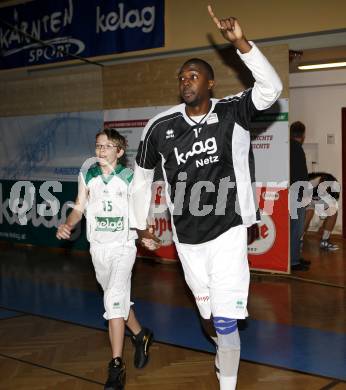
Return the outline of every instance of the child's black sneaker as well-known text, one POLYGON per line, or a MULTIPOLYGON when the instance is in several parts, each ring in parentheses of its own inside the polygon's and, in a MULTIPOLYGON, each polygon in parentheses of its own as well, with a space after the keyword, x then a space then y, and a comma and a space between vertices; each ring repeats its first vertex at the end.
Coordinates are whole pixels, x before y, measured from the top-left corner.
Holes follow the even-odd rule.
POLYGON ((137 368, 142 368, 146 365, 148 361, 149 355, 148 356, 149 347, 151 344, 153 339, 153 335, 152 331, 147 328, 142 328, 142 329, 139 334, 135 335, 132 336, 132 342, 135 347, 134 366, 137 368))
POLYGON ((104 387, 104 390, 123 390, 125 385, 125 365, 120 357, 116 357, 111 360, 108 367, 109 372, 107 381, 104 387))

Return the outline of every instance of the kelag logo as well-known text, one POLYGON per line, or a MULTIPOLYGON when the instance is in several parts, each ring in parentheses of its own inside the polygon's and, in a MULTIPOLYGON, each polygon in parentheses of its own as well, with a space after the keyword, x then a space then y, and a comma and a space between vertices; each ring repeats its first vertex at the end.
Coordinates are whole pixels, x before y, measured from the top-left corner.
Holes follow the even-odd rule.
POLYGON ((199 155, 203 153, 205 153, 209 155, 214 154, 217 152, 217 145, 215 137, 210 137, 212 138, 209 138, 203 142, 203 140, 194 142, 190 150, 184 153, 179 152, 177 147, 174 147, 174 151, 177 163, 179 165, 182 163, 186 163, 187 160, 195 155, 199 155))
POLYGON ((106 232, 104 231, 113 232, 120 231, 124 230, 124 221, 123 217, 95 217, 96 219, 96 231, 101 231, 106 232))

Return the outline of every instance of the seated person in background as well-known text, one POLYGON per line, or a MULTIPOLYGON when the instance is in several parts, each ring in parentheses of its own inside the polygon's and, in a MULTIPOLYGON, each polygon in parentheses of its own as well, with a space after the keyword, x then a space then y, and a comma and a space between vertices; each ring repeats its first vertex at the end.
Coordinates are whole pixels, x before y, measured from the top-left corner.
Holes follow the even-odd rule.
POLYGON ((312 199, 306 210, 304 229, 304 234, 308 229, 311 221, 315 213, 322 219, 324 219, 322 228, 323 230, 322 237, 320 243, 320 248, 327 251, 334 251, 340 249, 336 244, 332 244, 329 240, 337 219, 338 211, 338 201, 340 193, 340 185, 334 176, 328 173, 322 172, 308 173, 309 180, 313 187, 313 192, 312 199))

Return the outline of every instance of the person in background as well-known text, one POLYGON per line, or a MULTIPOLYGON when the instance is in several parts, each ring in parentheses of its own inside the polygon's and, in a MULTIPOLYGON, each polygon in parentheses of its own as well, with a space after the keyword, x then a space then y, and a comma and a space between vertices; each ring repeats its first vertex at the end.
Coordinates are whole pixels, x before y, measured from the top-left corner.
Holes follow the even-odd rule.
POLYGON ((308 172, 305 153, 302 145, 305 139, 305 126, 301 121, 296 121, 290 125, 290 182, 291 186, 290 191, 290 203, 291 207, 290 218, 290 246, 291 268, 292 271, 306 271, 309 269, 310 261, 302 259, 300 254, 301 242, 300 241, 304 231, 305 211, 306 211, 304 206, 298 207, 296 211, 297 215, 292 215, 292 205, 298 202, 303 203, 304 188, 300 186, 294 185, 298 182, 308 183, 308 172))

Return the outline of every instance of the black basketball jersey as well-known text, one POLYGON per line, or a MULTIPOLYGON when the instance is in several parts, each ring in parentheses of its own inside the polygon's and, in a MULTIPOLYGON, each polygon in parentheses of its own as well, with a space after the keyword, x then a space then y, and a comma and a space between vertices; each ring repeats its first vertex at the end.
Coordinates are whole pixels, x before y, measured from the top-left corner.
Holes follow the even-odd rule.
MULTIPOLYGON (((230 228, 241 224, 250 226, 259 219, 252 184, 255 180, 254 173, 254 160, 252 155, 249 130, 252 117, 257 113, 261 104, 255 105, 254 100, 258 99, 258 91, 251 88, 236 96, 210 100, 210 111, 198 124, 186 114, 185 104, 178 105, 158 115, 149 121, 143 132, 137 156, 134 180, 138 186, 141 179, 141 169, 148 178, 148 171, 153 170, 160 160, 166 187, 166 200, 171 213, 174 239, 180 243, 195 244, 212 240, 230 228)), ((267 62, 271 70, 270 74, 274 80, 278 80, 276 73, 267 62)), ((252 48, 261 56, 262 61, 264 57, 256 48, 252 48)))

